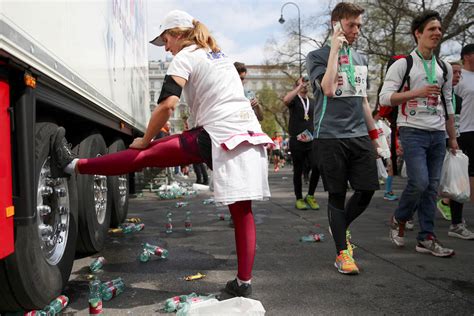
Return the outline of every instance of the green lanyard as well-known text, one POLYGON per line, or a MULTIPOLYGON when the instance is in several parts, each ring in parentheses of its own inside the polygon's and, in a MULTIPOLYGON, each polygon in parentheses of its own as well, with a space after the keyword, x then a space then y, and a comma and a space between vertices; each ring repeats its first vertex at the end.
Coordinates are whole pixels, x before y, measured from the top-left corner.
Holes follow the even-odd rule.
POLYGON ((437 83, 436 76, 436 62, 434 54, 432 55, 431 64, 431 72, 429 71, 427 62, 424 59, 418 50, 416 48, 416 52, 417 54, 420 58, 423 64, 427 79, 430 84, 435 84, 437 83))
MULTIPOLYGON (((355 69, 353 64, 352 53, 350 47, 347 47, 347 53, 349 61, 349 67, 341 67, 342 69, 340 70, 344 71, 347 75, 349 83, 354 87, 355 87, 355 69)), ((343 50, 345 53, 345 51, 344 47, 340 49, 343 50)))
POLYGON ((456 99, 454 91, 454 89, 452 89, 452 98, 453 110, 455 114, 456 112, 456 99))

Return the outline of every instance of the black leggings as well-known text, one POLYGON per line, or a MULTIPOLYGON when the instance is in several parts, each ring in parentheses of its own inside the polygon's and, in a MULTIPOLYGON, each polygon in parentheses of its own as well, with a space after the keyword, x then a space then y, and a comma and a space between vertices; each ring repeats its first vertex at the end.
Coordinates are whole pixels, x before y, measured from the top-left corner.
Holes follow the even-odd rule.
POLYGON ((320 175, 319 170, 316 165, 316 164, 312 162, 312 142, 300 142, 294 138, 290 138, 290 150, 292 158, 293 164, 293 182, 296 199, 302 199, 302 179, 303 173, 305 166, 306 161, 308 160, 311 167, 311 173, 308 191, 308 195, 314 195, 319 179, 320 175))
POLYGON ((374 191, 356 190, 346 204, 345 202, 346 192, 334 193, 329 193, 328 206, 328 217, 331 230, 338 255, 340 251, 347 249, 346 238, 346 231, 352 222, 363 213, 369 204, 374 193, 374 191))

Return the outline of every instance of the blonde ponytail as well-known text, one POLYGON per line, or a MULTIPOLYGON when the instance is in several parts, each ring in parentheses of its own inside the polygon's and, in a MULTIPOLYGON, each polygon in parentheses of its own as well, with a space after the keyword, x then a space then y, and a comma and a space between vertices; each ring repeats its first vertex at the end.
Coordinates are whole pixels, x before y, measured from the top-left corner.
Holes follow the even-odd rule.
POLYGON ((182 35, 182 46, 185 47, 195 44, 200 48, 208 48, 214 52, 219 52, 220 50, 215 39, 213 38, 208 29, 205 25, 197 20, 193 20, 194 28, 177 28, 171 29, 167 31, 170 35, 175 36, 182 35))

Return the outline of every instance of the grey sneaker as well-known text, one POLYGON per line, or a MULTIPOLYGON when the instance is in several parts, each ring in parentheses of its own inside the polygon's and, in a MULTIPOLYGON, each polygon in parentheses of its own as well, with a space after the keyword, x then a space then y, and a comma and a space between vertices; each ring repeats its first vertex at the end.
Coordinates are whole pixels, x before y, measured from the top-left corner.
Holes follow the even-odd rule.
POLYGON ((449 228, 448 236, 467 240, 471 240, 474 239, 474 233, 469 230, 464 223, 459 223, 461 224, 454 225, 450 225, 450 230, 449 228))
POLYGON ((72 153, 70 146, 67 142, 65 138, 65 129, 59 126, 55 134, 51 136, 50 149, 51 161, 50 165, 51 169, 51 174, 53 178, 65 177, 69 177, 70 175, 64 172, 64 168, 77 156, 72 153))
POLYGON ((449 257, 455 254, 453 249, 443 247, 441 243, 433 236, 428 236, 427 239, 419 241, 416 247, 416 251, 422 253, 427 253, 437 257, 449 257))
POLYGON ((390 222, 390 229, 389 236, 391 240, 395 245, 399 247, 403 247, 405 244, 404 237, 405 223, 397 221, 393 215, 390 222))
POLYGON ((406 231, 407 230, 413 231, 414 229, 414 222, 413 220, 408 220, 405 224, 406 231))

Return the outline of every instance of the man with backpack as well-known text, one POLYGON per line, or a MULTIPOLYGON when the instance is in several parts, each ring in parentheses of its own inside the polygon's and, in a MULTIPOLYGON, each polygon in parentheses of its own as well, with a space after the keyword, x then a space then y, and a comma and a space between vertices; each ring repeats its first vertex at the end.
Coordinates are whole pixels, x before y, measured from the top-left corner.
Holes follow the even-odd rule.
POLYGON ((446 149, 445 136, 447 130, 449 137, 448 145, 452 151, 458 150, 454 126, 454 119, 452 103, 452 69, 450 65, 438 60, 434 53, 442 38, 441 18, 438 12, 432 11, 425 11, 412 21, 411 31, 417 45, 416 49, 411 53, 409 57, 397 60, 388 70, 382 89, 379 96, 381 105, 388 106, 399 106, 397 122, 405 162, 407 170, 408 182, 400 198, 399 204, 391 220, 390 227, 390 237, 393 243, 400 247, 405 245, 404 237, 405 229, 405 224, 417 209, 420 229, 417 238, 416 252, 427 253, 439 257, 448 257, 454 254, 454 250, 443 247, 434 234, 434 222, 436 207, 436 196, 446 149))

